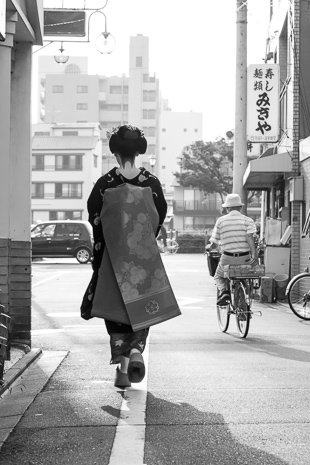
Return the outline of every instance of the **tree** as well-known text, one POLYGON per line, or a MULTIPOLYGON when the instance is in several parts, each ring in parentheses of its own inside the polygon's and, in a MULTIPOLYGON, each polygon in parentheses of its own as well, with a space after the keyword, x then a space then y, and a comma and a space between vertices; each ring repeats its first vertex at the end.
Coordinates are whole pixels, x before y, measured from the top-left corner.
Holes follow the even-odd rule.
POLYGON ((232 191, 232 170, 223 169, 225 165, 231 168, 233 157, 233 147, 224 138, 220 138, 213 142, 209 142, 197 141, 183 149, 180 164, 180 172, 174 173, 180 185, 184 187, 195 187, 206 193, 218 193, 223 201, 224 195, 232 191))

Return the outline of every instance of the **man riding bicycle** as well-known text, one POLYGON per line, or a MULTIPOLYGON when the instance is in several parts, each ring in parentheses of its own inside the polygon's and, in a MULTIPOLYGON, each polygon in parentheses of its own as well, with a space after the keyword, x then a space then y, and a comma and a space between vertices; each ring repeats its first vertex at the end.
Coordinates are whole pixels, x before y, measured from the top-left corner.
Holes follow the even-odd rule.
POLYGON ((228 213, 217 219, 210 240, 210 245, 206 247, 207 251, 216 248, 220 248, 221 256, 214 278, 216 284, 219 292, 217 301, 217 305, 224 306, 230 304, 230 294, 227 285, 227 281, 224 277, 224 273, 223 266, 230 265, 255 264, 257 261, 257 253, 253 236, 256 231, 256 227, 253 219, 242 214, 241 211, 243 204, 238 194, 234 193, 227 195, 225 202, 222 206, 226 209, 228 213))

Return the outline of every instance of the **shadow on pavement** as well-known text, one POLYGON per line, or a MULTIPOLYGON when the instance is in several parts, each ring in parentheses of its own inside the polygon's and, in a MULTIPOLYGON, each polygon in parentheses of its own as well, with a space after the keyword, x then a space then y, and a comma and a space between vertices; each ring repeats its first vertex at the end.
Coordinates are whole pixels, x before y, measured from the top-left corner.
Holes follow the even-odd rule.
MULTIPOLYGON (((199 464, 214 465, 289 465, 287 462, 274 455, 259 449, 242 444, 232 433, 223 416, 212 412, 199 411, 188 403, 175 403, 156 397, 148 392, 147 413, 147 424, 145 442, 145 452, 144 463, 155 465, 175 464, 180 465, 195 465, 199 464)), ((243 433, 252 429, 252 425, 240 424, 243 433)), ((238 429, 238 425, 232 426, 238 429)))
POLYGON ((286 346, 280 343, 271 341, 266 342, 255 339, 251 339, 249 338, 247 342, 250 349, 265 353, 271 356, 280 358, 288 360, 297 361, 308 363, 310 363, 310 352, 286 346))
MULTIPOLYGON (((175 403, 159 398, 148 391, 146 418, 145 448, 144 463, 155 465, 195 465, 199 464, 216 465, 289 465, 287 462, 274 455, 259 449, 242 444, 232 433, 223 416, 210 411, 206 412, 201 411, 186 403, 175 403)), ((114 417, 119 417, 120 410, 108 405, 100 408, 114 417)), ((254 427, 250 424, 234 424, 233 427, 243 431, 239 434, 247 433, 254 427)), ((124 391, 119 394, 123 397, 124 391)))

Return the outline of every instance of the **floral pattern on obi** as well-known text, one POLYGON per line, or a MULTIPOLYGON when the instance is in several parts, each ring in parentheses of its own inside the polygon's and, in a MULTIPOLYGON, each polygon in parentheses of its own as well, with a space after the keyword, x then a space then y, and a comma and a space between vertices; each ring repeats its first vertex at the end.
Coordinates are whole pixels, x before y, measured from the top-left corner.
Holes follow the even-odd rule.
MULTIPOLYGON (((124 193, 126 195, 123 199, 122 207, 121 222, 123 251, 119 249, 120 257, 114 268, 116 278, 124 300, 126 302, 138 299, 143 296, 152 294, 157 292, 168 286, 169 282, 161 263, 158 259, 158 248, 155 236, 155 232, 158 224, 158 216, 156 210, 153 211, 147 208, 145 196, 143 193, 143 188, 129 186, 124 193)), ((153 202, 151 190, 149 193, 150 201, 153 202)))

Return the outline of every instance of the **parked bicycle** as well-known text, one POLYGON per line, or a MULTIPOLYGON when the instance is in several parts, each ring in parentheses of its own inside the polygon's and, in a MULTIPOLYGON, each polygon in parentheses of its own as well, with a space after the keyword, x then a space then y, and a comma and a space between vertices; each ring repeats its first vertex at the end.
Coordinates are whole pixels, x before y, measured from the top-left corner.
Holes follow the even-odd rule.
POLYGON ((288 284, 286 288, 286 295, 288 298, 288 302, 291 309, 294 314, 301 319, 309 321, 310 319, 310 274, 308 266, 304 272, 299 274, 293 277, 288 284))
POLYGON ((253 296, 253 290, 260 287, 260 277, 265 274, 265 270, 264 265, 226 265, 225 268, 224 275, 229 281, 229 287, 231 298, 231 304, 224 306, 217 306, 217 315, 219 326, 222 332, 227 332, 229 325, 231 315, 235 315, 238 332, 241 338, 246 338, 248 334, 251 320, 253 314, 262 315, 261 311, 253 311, 251 308, 253 296))
POLYGON ((174 254, 178 252, 179 246, 178 242, 174 239, 171 239, 167 238, 167 246, 165 247, 162 240, 157 240, 158 245, 160 253, 174 254))

